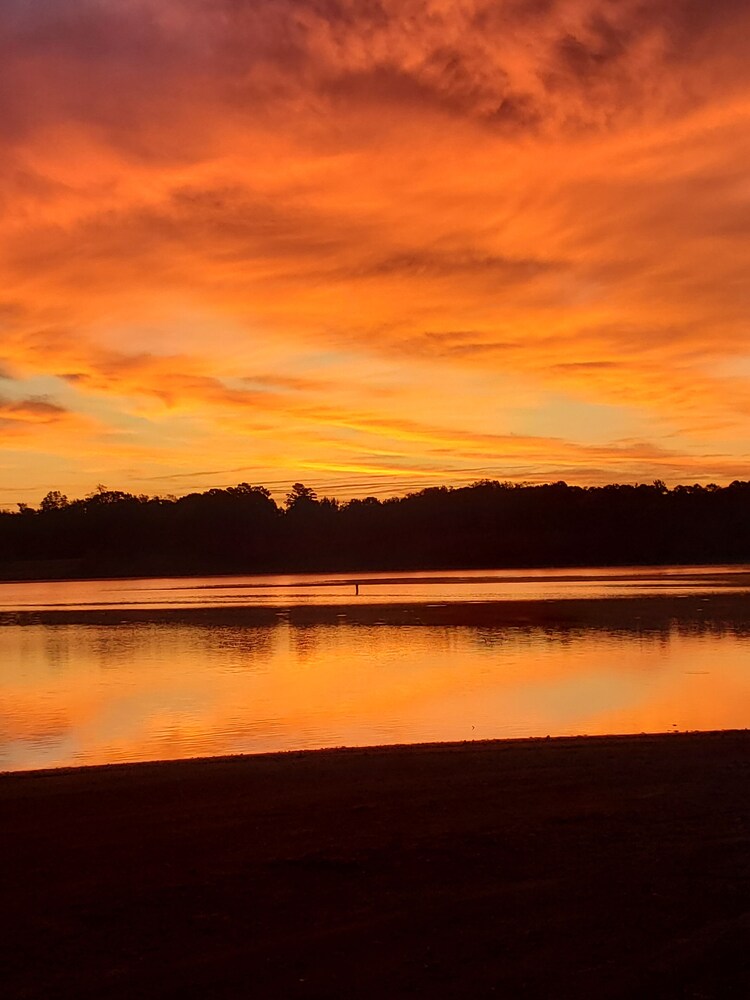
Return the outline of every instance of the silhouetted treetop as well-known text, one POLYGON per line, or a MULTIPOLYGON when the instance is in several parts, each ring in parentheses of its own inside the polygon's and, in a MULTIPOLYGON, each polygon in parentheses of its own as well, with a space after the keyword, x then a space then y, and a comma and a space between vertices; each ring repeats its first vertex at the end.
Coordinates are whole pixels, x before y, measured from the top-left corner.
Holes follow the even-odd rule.
POLYGON ((55 490, 47 493, 40 503, 40 510, 45 511, 60 510, 67 506, 69 502, 67 497, 59 491, 55 490))
POLYGON ((301 483, 294 483, 285 500, 285 504, 287 511, 317 502, 317 495, 314 490, 305 486, 301 483))

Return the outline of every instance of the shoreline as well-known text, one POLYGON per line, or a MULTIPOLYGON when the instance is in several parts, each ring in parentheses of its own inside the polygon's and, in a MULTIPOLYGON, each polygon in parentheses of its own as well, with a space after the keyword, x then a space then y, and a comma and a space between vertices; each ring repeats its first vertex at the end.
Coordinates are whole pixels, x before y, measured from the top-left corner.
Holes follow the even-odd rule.
POLYGON ((3 905, 11 926, 0 942, 5 997, 109 998, 201 996, 282 998, 481 997, 696 997, 726 1000, 748 996, 750 921, 750 730, 549 738, 316 750, 10 772, 0 775, 0 847, 4 861, 3 905))
POLYGON ((240 762, 264 761, 269 763, 286 761, 310 755, 318 756, 333 755, 370 756, 395 752, 441 752, 469 750, 499 750, 532 745, 568 745, 597 743, 601 745, 658 742, 675 737, 716 739, 746 737, 750 740, 750 727, 744 728, 705 730, 669 730, 652 732, 505 737, 471 740, 359 745, 344 745, 211 755, 198 755, 194 757, 116 761, 87 764, 71 764, 39 768, 0 770, 0 780, 23 776, 43 778, 67 775, 84 775, 93 772, 109 772, 134 769, 154 769, 167 771, 172 768, 188 768, 192 765, 225 764, 240 762))

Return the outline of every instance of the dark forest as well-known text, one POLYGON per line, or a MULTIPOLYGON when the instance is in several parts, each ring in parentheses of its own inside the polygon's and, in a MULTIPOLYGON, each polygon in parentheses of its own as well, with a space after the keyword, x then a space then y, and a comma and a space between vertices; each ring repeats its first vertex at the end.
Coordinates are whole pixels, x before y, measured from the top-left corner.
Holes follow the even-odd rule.
POLYGON ((693 485, 668 488, 660 481, 645 485, 572 486, 562 482, 540 485, 487 481, 460 488, 437 487, 386 500, 371 497, 340 502, 295 483, 281 508, 264 487, 245 484, 175 498, 139 496, 100 487, 86 498, 69 500, 58 491, 49 492, 37 509, 21 504, 17 512, 0 512, 0 574, 5 579, 84 577, 169 574, 246 573, 673 564, 750 562, 750 481, 735 481, 726 487, 693 485))

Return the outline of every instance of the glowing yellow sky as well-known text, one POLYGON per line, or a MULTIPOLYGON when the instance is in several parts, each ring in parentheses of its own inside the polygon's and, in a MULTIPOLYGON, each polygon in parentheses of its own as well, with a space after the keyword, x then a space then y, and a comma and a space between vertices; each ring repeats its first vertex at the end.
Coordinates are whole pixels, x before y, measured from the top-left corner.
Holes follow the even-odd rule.
POLYGON ((145 0, 2 0, 0 24, 0 505, 37 500, 51 487, 80 496, 98 484, 148 493, 177 493, 245 480, 284 488, 297 479, 343 497, 479 479, 718 482, 750 477, 750 64, 746 57, 750 6, 743 0, 145 0))

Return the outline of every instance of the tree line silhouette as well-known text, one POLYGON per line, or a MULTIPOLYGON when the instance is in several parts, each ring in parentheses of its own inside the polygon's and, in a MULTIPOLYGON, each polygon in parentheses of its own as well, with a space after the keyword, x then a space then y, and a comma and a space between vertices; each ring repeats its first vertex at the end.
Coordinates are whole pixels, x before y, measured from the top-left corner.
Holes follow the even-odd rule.
POLYGON ((727 486, 683 485, 669 489, 662 483, 581 487, 560 482, 538 485, 483 480, 466 487, 435 487, 384 500, 371 497, 340 502, 295 483, 280 508, 265 487, 245 484, 177 497, 149 497, 99 487, 86 498, 70 500, 57 490, 47 494, 37 509, 21 503, 17 512, 0 511, 0 573, 5 579, 139 575, 441 569, 603 565, 750 562, 750 481, 735 481, 727 486))

